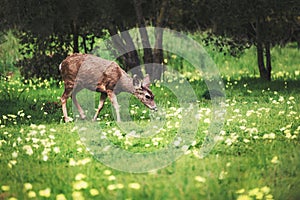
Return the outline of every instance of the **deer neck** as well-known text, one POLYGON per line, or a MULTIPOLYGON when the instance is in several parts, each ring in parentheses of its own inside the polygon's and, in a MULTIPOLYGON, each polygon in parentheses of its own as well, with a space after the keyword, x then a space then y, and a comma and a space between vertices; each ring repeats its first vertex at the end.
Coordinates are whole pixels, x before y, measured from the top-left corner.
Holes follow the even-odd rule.
POLYGON ((127 92, 133 94, 135 93, 135 88, 133 84, 133 80, 128 74, 124 73, 123 72, 118 83, 118 91, 121 92, 127 92))

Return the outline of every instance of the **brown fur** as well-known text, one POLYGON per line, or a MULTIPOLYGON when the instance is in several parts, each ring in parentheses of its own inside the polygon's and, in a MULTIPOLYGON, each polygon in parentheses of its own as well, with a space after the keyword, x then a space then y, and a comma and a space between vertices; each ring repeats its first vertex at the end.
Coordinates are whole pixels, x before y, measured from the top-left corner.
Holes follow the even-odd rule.
POLYGON ((101 92, 101 96, 97 112, 93 119, 96 119, 102 107, 107 96, 108 96, 116 110, 117 114, 117 120, 120 121, 119 108, 115 94, 123 91, 128 92, 134 95, 144 103, 148 107, 152 109, 157 109, 153 99, 154 97, 150 89, 148 88, 150 83, 147 78, 148 83, 138 88, 133 84, 133 80, 125 71, 121 69, 117 63, 87 54, 74 54, 69 56, 61 63, 60 67, 62 78, 64 82, 65 88, 64 92, 61 98, 62 105, 65 121, 70 121, 67 115, 66 104, 67 99, 71 96, 75 105, 79 111, 81 118, 85 118, 84 112, 77 101, 76 94, 77 93, 84 88, 94 91, 101 92), (145 94, 152 97, 151 99, 145 99, 145 94))

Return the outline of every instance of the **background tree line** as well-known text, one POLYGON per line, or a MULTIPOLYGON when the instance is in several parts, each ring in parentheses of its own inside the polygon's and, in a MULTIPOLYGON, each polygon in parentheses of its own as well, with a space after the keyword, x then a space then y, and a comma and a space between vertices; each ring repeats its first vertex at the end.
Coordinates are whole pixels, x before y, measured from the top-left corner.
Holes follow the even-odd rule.
MULTIPOLYGON (((16 64, 21 67, 21 72, 27 79, 35 76, 43 78, 59 78, 57 66, 70 52, 91 52, 95 47, 96 38, 107 37, 107 34, 112 35, 137 27, 151 26, 158 27, 167 27, 175 30, 193 32, 205 31, 209 33, 206 42, 215 44, 221 52, 225 46, 230 46, 230 53, 235 56, 250 46, 255 45, 257 52, 257 63, 261 78, 270 81, 272 68, 270 48, 275 45, 284 45, 290 42, 297 42, 300 48, 300 0, 294 0, 190 0, 102 0, 67 0, 63 1, 57 0, 6 0, 0 2, 0 31, 2 36, 9 30, 14 30, 21 43, 20 51, 25 57, 16 64)), ((119 59, 126 71, 141 64, 152 63, 163 63, 164 54, 162 50, 163 29, 155 29, 155 45, 154 49, 144 48, 142 52, 132 51, 122 55, 119 59)), ((124 49, 133 44, 131 36, 125 32, 114 39, 113 45, 116 50, 124 49)), ((146 29, 140 29, 140 35, 143 46, 148 46, 149 40, 146 29)), ((152 79, 159 79, 161 71, 149 67, 145 70, 153 75, 152 79)))

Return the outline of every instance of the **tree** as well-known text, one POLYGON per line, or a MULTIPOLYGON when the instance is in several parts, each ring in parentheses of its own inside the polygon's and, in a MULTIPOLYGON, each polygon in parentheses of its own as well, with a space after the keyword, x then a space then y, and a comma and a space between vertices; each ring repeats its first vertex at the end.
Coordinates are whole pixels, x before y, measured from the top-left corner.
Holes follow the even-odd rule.
POLYGON ((6 13, 4 20, 8 28, 13 27, 19 31, 22 45, 21 50, 22 54, 27 56, 17 64, 21 67, 21 71, 25 78, 29 78, 35 76, 48 79, 49 77, 59 78, 59 71, 56 69, 59 64, 68 53, 82 51, 87 52, 93 49, 96 37, 101 37, 101 31, 94 31, 103 29, 103 25, 101 22, 103 18, 103 7, 100 7, 101 0, 86 1, 74 0, 61 1, 57 0, 50 0, 46 1, 32 0, 23 1, 19 0, 5 1, 3 6, 6 13))
POLYGON ((257 61, 260 74, 260 77, 265 80, 271 80, 271 74, 272 68, 270 48, 277 44, 283 44, 290 40, 290 38, 294 38, 299 31, 299 24, 296 19, 299 19, 300 13, 300 2, 292 0, 285 1, 269 0, 256 0, 252 1, 244 0, 204 0, 197 3, 205 6, 209 17, 210 15, 210 24, 208 23, 213 34, 232 38, 232 45, 240 44, 248 46, 252 44, 256 46, 257 52, 257 61), (287 34, 289 35, 289 39, 285 39, 287 34))

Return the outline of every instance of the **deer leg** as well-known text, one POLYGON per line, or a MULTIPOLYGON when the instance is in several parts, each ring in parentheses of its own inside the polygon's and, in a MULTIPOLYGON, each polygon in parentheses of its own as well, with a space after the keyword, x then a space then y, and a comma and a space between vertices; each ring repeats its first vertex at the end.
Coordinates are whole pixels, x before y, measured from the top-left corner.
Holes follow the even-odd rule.
POLYGON ((83 110, 77 100, 76 95, 78 91, 74 91, 72 95, 72 100, 74 104, 79 112, 80 116, 81 119, 85 119, 86 117, 83 110))
POLYGON ((71 118, 68 117, 66 103, 67 103, 67 99, 69 98, 72 91, 72 90, 65 89, 63 94, 60 100, 61 100, 63 114, 65 122, 67 122, 71 121, 71 118))
POLYGON ((98 116, 100 112, 103 107, 105 101, 107 97, 107 94, 105 93, 101 93, 100 99, 99 102, 98 108, 95 115, 93 119, 93 121, 96 121, 97 117, 98 116))
POLYGON ((118 104, 116 96, 113 92, 114 91, 108 91, 107 94, 112 104, 116 111, 117 121, 118 122, 122 121, 121 120, 120 117, 119 108, 119 104, 118 104))

